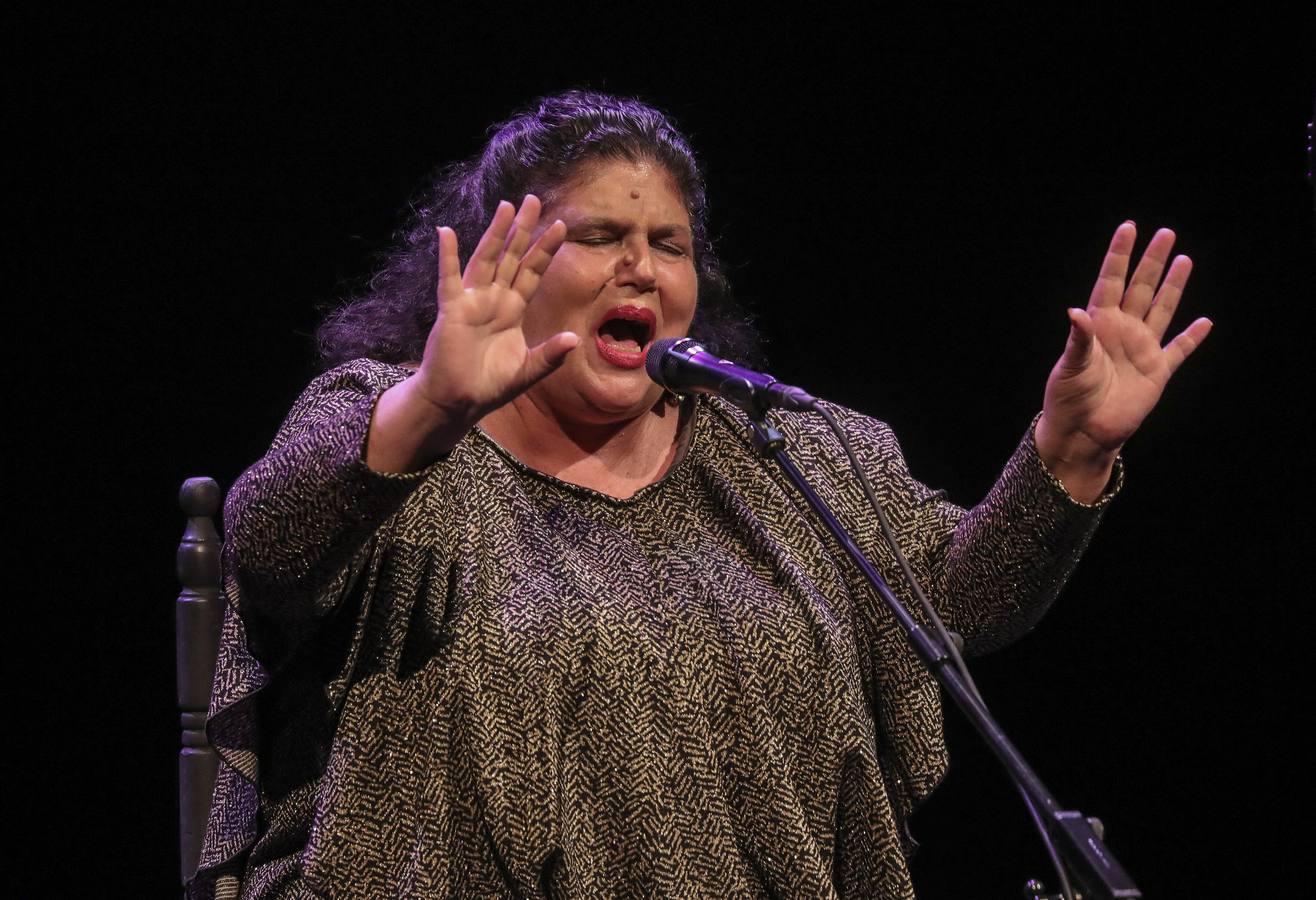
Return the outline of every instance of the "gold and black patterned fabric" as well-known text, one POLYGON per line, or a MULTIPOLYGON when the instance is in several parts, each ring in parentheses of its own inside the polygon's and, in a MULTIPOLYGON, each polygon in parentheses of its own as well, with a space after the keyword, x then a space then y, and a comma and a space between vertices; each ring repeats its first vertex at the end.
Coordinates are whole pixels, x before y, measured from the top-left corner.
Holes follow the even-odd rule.
MULTIPOLYGON (((688 401, 684 450, 663 480, 622 501, 530 470, 475 429, 446 457, 414 476, 381 476, 364 466, 363 449, 374 401, 408 371, 359 360, 318 377, 297 402, 269 452, 234 485, 226 503, 225 589, 229 601, 212 704, 210 734, 223 759, 194 898, 233 893, 240 873, 242 897, 912 897, 904 821, 942 777, 947 764, 938 691, 873 593, 775 468, 752 454, 739 411, 717 400, 688 401)), ((918 575, 971 651, 990 649, 1030 629, 1068 577, 1113 491, 1093 507, 1075 503, 1040 464, 1029 431, 985 501, 967 512, 911 478, 892 432, 880 422, 837 407, 918 575)), ((794 415, 779 421, 798 463, 900 594, 908 594, 839 445, 819 417, 794 415)))

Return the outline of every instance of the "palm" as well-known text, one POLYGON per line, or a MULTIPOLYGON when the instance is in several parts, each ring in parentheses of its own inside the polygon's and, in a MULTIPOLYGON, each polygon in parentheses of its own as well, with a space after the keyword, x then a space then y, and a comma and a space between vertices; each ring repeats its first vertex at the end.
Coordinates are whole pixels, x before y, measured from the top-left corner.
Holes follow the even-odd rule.
POLYGON ((1131 279, 1126 282, 1128 266, 1137 230, 1128 222, 1117 230, 1086 309, 1069 311, 1073 326, 1066 350, 1054 368, 1047 384, 1044 409, 1050 427, 1058 434, 1080 435, 1104 451, 1117 452, 1156 405, 1171 375, 1206 336, 1212 326, 1208 319, 1199 319, 1162 348, 1161 341, 1175 311, 1192 267, 1188 257, 1178 256, 1165 272, 1175 234, 1164 228, 1150 242, 1131 279))
POLYGON ((440 308, 432 348, 433 356, 447 360, 445 368, 467 373, 474 378, 473 391, 481 400, 496 401, 507 386, 514 386, 531 357, 531 349, 526 343, 521 327, 526 300, 510 288, 491 287, 482 292, 465 292, 440 308))

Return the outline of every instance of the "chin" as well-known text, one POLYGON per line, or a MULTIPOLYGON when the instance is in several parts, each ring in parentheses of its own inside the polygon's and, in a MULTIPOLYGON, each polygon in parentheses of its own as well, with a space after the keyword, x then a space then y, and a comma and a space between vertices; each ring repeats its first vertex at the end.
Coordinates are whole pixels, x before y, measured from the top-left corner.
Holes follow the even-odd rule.
POLYGON ((652 409, 662 399, 663 389, 649 379, 644 369, 623 369, 611 366, 596 358, 576 357, 576 350, 564 365, 530 390, 538 396, 540 405, 551 410, 561 420, 589 426, 600 426, 622 423, 635 419, 652 409))
POLYGON ((589 410, 587 414, 589 421, 593 424, 609 424, 623 422, 636 418, 650 411, 659 401, 661 394, 651 397, 646 395, 630 398, 611 397, 602 399, 589 397, 589 410))
MULTIPOLYGON (((633 419, 651 410, 661 399, 662 389, 643 375, 643 384, 627 384, 595 385, 580 394, 590 424, 608 424, 633 419)), ((631 382, 637 380, 628 375, 625 380, 631 382)), ((623 379, 608 379, 614 381, 623 379)))

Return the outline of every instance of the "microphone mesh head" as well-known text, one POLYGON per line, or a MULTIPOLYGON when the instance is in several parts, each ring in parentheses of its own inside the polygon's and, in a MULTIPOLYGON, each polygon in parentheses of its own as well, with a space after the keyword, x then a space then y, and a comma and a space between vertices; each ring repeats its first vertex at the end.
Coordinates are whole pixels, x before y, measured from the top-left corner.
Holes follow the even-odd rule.
POLYGON ((645 368, 649 377, 662 387, 667 388, 662 372, 663 362, 669 349, 678 342, 681 338, 667 338, 653 342, 646 353, 645 368))

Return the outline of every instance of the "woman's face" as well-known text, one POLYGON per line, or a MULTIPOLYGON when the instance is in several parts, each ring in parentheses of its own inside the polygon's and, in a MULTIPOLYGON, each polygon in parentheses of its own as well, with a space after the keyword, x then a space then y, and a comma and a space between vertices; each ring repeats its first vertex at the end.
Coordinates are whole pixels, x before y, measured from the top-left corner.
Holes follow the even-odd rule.
POLYGON ((559 369, 528 392, 530 400, 562 420, 594 425, 622 421, 642 414, 657 403, 663 391, 646 376, 643 353, 654 339, 686 336, 695 311, 697 291, 691 228, 683 199, 665 168, 649 162, 602 161, 586 165, 543 212, 542 224, 561 219, 567 226, 567 235, 526 309, 522 328, 531 347, 561 331, 574 331, 582 340, 559 369))

